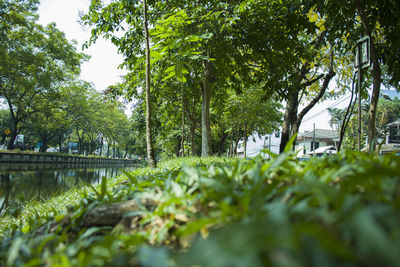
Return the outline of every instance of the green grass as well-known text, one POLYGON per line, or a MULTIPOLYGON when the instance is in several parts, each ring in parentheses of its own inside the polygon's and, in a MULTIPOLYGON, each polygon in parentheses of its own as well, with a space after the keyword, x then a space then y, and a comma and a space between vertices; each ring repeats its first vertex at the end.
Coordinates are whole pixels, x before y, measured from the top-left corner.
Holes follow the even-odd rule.
POLYGON ((0 264, 7 266, 162 266, 356 266, 364 265, 396 266, 400 260, 400 209, 400 158, 392 155, 380 156, 348 151, 329 158, 312 159, 308 162, 298 162, 289 151, 269 161, 259 158, 251 160, 240 160, 221 158, 198 158, 176 159, 160 163, 158 169, 140 168, 126 175, 103 181, 96 187, 84 186, 53 198, 44 204, 32 203, 25 208, 17 218, 2 218, 1 224, 3 236, 0 246, 0 264), (139 210, 125 214, 124 223, 113 226, 83 228, 80 222, 85 213, 92 208, 106 203, 124 202, 135 198, 139 204, 139 210), (51 233, 37 235, 34 230, 52 217, 56 222, 68 217, 68 224, 51 233), (12 234, 4 230, 10 227, 16 228, 12 234))

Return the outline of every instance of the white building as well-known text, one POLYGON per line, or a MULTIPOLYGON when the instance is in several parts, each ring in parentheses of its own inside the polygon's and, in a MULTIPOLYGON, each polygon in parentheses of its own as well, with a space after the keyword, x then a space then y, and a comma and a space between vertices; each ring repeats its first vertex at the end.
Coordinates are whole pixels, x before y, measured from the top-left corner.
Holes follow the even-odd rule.
MULTIPOLYGON (((322 147, 327 148, 334 147, 336 148, 339 141, 339 135, 337 131, 330 129, 315 129, 315 131, 306 131, 303 133, 299 133, 297 137, 297 143, 295 148, 298 153, 298 157, 302 157, 313 154, 313 150, 320 152, 322 147)), ((330 151, 334 150, 331 148, 330 151)))
MULTIPOLYGON (((262 136, 255 133, 249 136, 247 141, 246 148, 246 157, 252 158, 260 154, 265 158, 269 158, 269 153, 262 153, 263 150, 266 149, 272 152, 272 153, 279 154, 279 150, 281 135, 281 131, 276 131, 272 133, 262 136)), ((239 143, 237 151, 239 157, 244 157, 244 143, 242 139, 239 143)))
MULTIPOLYGON (((316 156, 323 154, 332 154, 336 153, 336 148, 339 141, 339 136, 338 132, 331 129, 315 129, 315 132, 311 131, 306 131, 303 133, 299 133, 297 137, 297 142, 295 148, 298 153, 298 157, 306 157, 314 154, 313 151, 316 150, 316 156)), ((260 154, 265 158, 269 158, 268 153, 261 153, 265 148, 273 153, 279 154, 281 138, 281 131, 276 131, 273 133, 261 136, 256 133, 249 136, 246 145, 246 157, 252 158, 260 154)), ((239 157, 244 157, 244 143, 242 139, 239 143, 237 152, 239 157)))

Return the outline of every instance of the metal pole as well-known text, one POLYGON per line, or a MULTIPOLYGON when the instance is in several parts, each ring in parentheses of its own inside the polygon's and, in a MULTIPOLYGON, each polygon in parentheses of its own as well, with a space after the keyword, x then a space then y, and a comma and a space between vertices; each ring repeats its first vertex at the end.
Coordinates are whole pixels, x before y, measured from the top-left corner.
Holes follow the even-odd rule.
POLYGON ((358 151, 361 151, 361 91, 362 69, 361 62, 362 58, 361 53, 361 43, 359 43, 358 46, 358 89, 358 151))
POLYGON ((313 123, 313 142, 312 140, 313 146, 313 157, 315 157, 315 152, 316 148, 315 141, 315 123, 313 123))

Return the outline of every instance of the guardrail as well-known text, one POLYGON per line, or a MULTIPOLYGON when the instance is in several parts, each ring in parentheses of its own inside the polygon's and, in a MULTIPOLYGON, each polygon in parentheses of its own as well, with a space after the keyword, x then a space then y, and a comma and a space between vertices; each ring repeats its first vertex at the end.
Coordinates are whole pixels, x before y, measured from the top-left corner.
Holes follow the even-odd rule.
POLYGON ((80 156, 63 155, 59 155, 33 154, 35 153, 29 154, 24 153, 4 152, 0 152, 0 163, 64 163, 68 164, 73 163, 73 164, 77 163, 84 164, 129 164, 138 163, 137 160, 126 159, 104 158, 99 158, 80 156))

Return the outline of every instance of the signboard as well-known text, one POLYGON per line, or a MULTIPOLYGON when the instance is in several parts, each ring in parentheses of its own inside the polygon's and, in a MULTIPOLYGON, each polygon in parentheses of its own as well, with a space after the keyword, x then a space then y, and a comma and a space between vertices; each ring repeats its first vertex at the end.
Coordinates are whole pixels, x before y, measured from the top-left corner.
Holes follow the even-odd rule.
POLYGON ((368 36, 362 37, 364 38, 359 39, 357 43, 357 47, 355 53, 354 67, 357 69, 361 66, 361 68, 366 68, 370 66, 370 37, 368 36))
POLYGON ((9 128, 8 128, 3 132, 7 135, 9 135, 11 132, 9 128))

